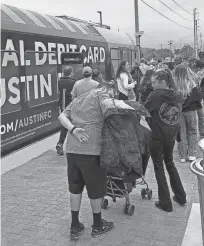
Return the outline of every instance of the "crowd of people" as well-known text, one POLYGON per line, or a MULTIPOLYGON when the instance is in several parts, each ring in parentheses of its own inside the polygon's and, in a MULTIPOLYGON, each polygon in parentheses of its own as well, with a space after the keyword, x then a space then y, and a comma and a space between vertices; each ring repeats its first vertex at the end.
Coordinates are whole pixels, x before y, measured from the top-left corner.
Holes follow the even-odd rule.
POLYGON ((66 147, 67 161, 67 169, 70 197, 70 202, 72 218, 70 233, 70 237, 74 240, 78 239, 85 228, 79 219, 79 214, 83 190, 85 185, 90 201, 93 215, 92 236, 97 237, 106 233, 114 227, 114 223, 102 219, 101 212, 101 203, 102 199, 106 194, 106 169, 100 165, 100 161, 102 137, 101 133, 104 121, 104 115, 108 106, 130 110, 132 106, 126 102, 136 102, 147 110, 151 117, 141 119, 147 122, 151 131, 150 150, 143 161, 145 170, 151 155, 158 187, 158 201, 154 203, 156 207, 167 212, 173 212, 173 206, 164 170, 164 163, 167 170, 170 180, 171 187, 174 194, 173 200, 182 206, 186 204, 186 193, 173 159, 173 152, 176 140, 178 143, 178 151, 181 162, 192 161, 196 159, 196 150, 198 133, 202 139, 204 136, 204 109, 203 105, 204 97, 204 68, 203 63, 198 60, 191 62, 177 60, 173 63, 159 61, 155 64, 147 65, 143 58, 140 63, 131 69, 127 61, 122 61, 119 66, 114 79, 108 82, 104 80, 102 74, 97 70, 92 71, 91 67, 84 67, 82 72, 84 79, 75 82, 72 78, 73 76, 73 71, 71 67, 65 67, 64 71, 64 75, 59 82, 59 90, 62 91, 66 79, 70 85, 66 97, 65 107, 60 106, 62 112, 59 117, 59 119, 62 125, 62 129, 59 142, 56 147, 58 155, 63 155, 63 144, 67 134, 67 143, 66 147))

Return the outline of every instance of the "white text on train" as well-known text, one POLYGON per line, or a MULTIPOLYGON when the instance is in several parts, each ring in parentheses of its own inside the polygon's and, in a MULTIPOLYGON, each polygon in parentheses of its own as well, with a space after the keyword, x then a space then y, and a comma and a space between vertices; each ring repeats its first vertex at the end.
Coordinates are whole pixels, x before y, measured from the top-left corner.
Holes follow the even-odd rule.
POLYGON ((43 53, 34 53, 36 54, 25 52, 24 40, 19 40, 17 44, 14 45, 13 39, 7 39, 6 44, 4 50, 11 51, 19 50, 14 46, 16 45, 19 47, 20 65, 18 61, 18 57, 16 52, 2 52, 2 67, 6 67, 11 62, 16 66, 22 66, 27 65, 25 66, 30 66, 35 57, 35 65, 39 66, 44 65, 47 61, 49 65, 57 64, 61 64, 60 56, 62 52, 85 52, 84 63, 90 63, 90 62, 94 63, 98 62, 103 63, 105 60, 105 49, 102 47, 91 46, 89 47, 82 45, 80 47, 75 44, 71 44, 53 43, 49 42, 46 44, 42 42, 34 41, 34 46, 33 51, 39 52, 43 53), (48 52, 55 52, 58 54, 52 53, 45 53, 48 52))

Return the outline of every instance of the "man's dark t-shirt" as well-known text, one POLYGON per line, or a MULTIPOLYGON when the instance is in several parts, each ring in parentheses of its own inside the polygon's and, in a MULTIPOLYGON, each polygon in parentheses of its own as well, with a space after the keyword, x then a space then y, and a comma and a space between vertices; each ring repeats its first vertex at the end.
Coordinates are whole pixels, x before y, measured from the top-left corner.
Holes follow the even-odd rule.
POLYGON ((63 106, 66 107, 67 107, 67 106, 72 100, 71 92, 74 85, 76 81, 77 80, 70 77, 61 77, 58 83, 59 93, 59 105, 60 109, 63 109, 63 106), (63 90, 65 90, 65 105, 63 105, 63 95, 63 90))

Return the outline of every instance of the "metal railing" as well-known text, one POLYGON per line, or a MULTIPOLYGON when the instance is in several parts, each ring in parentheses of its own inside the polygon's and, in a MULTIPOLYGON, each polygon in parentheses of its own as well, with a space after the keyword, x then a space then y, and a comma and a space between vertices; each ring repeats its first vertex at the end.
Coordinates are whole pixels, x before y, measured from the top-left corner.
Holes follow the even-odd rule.
POLYGON ((203 245, 204 246, 204 139, 202 139, 199 143, 199 145, 201 148, 203 152, 203 160, 202 158, 198 159, 195 161, 191 163, 190 168, 193 173, 197 175, 198 183, 198 188, 200 203, 201 222, 202 231, 203 245))

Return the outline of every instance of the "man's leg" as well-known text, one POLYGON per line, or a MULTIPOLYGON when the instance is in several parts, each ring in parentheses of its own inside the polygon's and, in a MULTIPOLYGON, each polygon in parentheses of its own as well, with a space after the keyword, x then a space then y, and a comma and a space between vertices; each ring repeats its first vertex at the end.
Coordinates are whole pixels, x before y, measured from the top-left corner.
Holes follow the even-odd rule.
POLYGON ((61 128, 59 142, 58 142, 56 147, 57 151, 58 156, 59 155, 63 155, 64 154, 63 149, 63 145, 67 135, 68 130, 62 126, 61 128))
POLYGON ((106 194, 106 186, 107 188, 106 179, 106 169, 100 167, 100 157, 98 156, 84 156, 83 160, 84 160, 83 164, 79 165, 84 179, 91 205, 93 214, 93 222, 92 231, 91 235, 94 237, 97 237, 104 234, 112 229, 114 226, 113 222, 107 222, 106 220, 102 219, 101 218, 101 205, 102 199, 106 194))
POLYGON ((164 160, 170 179, 170 181, 171 187, 174 193, 176 198, 180 204, 185 204, 186 202, 186 194, 183 187, 179 174, 175 165, 173 161, 173 151, 175 143, 175 141, 170 141, 172 142, 168 142, 164 143, 164 152, 163 150, 164 156, 164 160))
POLYGON ((80 234, 80 233, 84 231, 84 226, 83 224, 79 222, 79 210, 80 210, 82 194, 84 186, 84 182, 83 177, 79 168, 78 167, 77 162, 82 159, 80 159, 80 155, 72 154, 67 154, 68 167, 67 168, 68 179, 70 195, 70 203, 72 219, 70 231, 70 236, 72 240, 75 240, 79 238, 80 234))

